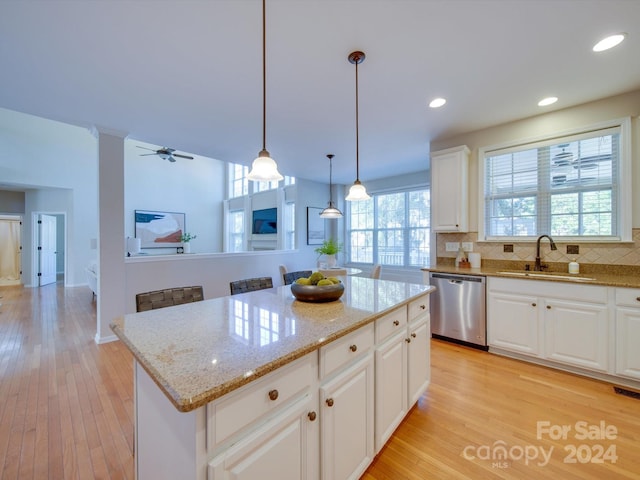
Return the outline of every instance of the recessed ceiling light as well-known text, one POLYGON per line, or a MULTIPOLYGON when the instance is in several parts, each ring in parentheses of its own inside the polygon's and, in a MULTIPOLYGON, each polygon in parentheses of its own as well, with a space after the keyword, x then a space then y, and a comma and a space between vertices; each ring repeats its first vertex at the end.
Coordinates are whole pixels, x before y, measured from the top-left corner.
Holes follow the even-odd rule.
POLYGON ((612 48, 616 46, 622 42, 625 38, 626 34, 622 33, 613 35, 607 37, 598 42, 593 48, 593 52, 599 52, 607 50, 612 48))
POLYGON ((429 103, 429 107, 433 108, 437 108, 441 107, 446 103, 446 99, 442 98, 436 98, 429 103))
POLYGON ((558 101, 558 98, 556 97, 548 97, 543 99, 538 102, 538 106, 547 106, 552 104, 558 101))

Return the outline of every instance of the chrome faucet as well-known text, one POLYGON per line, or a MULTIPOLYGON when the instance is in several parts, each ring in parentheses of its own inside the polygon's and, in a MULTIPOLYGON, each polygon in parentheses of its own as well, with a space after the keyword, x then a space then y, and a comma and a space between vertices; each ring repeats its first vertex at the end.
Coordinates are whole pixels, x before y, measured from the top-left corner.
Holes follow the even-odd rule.
POLYGON ((534 271, 542 271, 543 268, 541 263, 540 250, 540 243, 542 238, 546 237, 549 241, 551 250, 557 250, 557 247, 554 241, 550 236, 545 234, 538 237, 537 241, 535 262, 534 271))

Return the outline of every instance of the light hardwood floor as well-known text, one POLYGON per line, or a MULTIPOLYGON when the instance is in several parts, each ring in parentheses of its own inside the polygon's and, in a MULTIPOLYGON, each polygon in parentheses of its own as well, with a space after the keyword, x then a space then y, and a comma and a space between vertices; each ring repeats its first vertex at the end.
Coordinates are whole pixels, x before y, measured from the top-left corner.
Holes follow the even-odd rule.
MULTIPOLYGON (((442 479, 640 479, 640 401, 613 393, 612 385, 434 340, 432 344, 432 384, 364 475, 363 480, 442 479), (601 422, 616 430, 615 438, 591 440, 576 439, 576 422, 584 422, 599 435, 601 422), (548 434, 537 435, 537 422, 547 422, 553 429, 566 425, 571 427, 566 439, 551 440, 548 434), (603 463, 581 461, 598 459, 599 445, 618 456, 615 463, 606 457, 603 463), (500 445, 507 448, 507 460, 483 459, 500 445), (541 448, 548 454, 551 448, 550 461, 542 466, 541 448), (519 452, 535 453, 539 457, 528 461, 519 452), (578 455, 570 457, 573 445, 578 455), (577 463, 565 463, 573 458, 577 463)), ((95 333, 95 305, 88 287, 63 289, 59 284, 35 289, 0 286, 0 479, 133 479, 132 357, 119 341, 97 346, 93 340, 95 333)))

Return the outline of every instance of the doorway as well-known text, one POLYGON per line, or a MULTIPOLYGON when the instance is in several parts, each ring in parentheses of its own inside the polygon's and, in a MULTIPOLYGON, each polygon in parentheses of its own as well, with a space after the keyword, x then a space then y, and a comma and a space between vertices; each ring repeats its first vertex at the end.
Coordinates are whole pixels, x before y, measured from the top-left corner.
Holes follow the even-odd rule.
POLYGON ((0 216, 0 286, 21 285, 21 256, 22 218, 19 216, 3 216, 0 216))
POLYGON ((34 224, 33 247, 33 251, 34 280, 33 285, 38 286, 42 286, 57 282, 64 282, 65 278, 66 237, 65 234, 66 228, 65 213, 49 213, 39 212, 33 214, 34 224))

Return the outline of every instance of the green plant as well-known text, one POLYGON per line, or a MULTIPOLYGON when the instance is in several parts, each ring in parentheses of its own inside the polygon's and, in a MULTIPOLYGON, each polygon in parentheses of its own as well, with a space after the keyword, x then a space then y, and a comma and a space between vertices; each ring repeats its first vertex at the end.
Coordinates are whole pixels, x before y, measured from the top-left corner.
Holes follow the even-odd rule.
POLYGON ((325 254, 326 255, 334 255, 342 251, 342 244, 338 243, 332 239, 328 239, 323 242, 323 244, 315 249, 315 252, 321 255, 325 254))
POLYGON ((196 238, 198 236, 190 233, 183 233, 181 236, 181 242, 186 243, 196 238))

